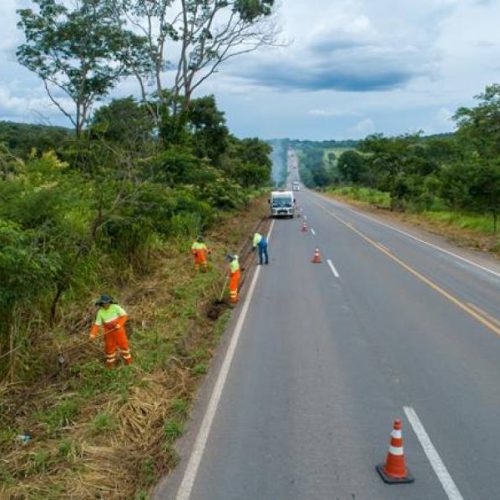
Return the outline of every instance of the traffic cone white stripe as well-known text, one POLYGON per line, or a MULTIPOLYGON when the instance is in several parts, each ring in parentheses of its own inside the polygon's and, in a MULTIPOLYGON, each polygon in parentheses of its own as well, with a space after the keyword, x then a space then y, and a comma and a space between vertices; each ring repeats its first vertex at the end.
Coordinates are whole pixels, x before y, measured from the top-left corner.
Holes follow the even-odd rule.
POLYGON ((391 433, 391 437, 398 439, 401 439, 402 437, 402 431, 400 430, 393 430, 391 433))
POLYGON ((389 448, 389 453, 393 455, 397 455, 399 456, 404 455, 404 451, 402 447, 398 447, 398 448, 391 446, 389 448))

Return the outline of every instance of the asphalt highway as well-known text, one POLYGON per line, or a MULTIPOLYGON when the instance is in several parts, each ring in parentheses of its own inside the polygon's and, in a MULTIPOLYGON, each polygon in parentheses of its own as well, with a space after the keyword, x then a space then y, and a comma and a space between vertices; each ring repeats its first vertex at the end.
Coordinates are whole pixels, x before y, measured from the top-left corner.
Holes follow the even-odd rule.
MULTIPOLYGON (((304 218, 275 220, 269 242, 270 266, 258 266, 227 331, 227 337, 198 403, 190 430, 180 450, 181 460, 177 471, 157 488, 155 498, 206 500, 345 500, 500 499, 500 268, 494 261, 476 259, 448 246, 392 225, 303 189, 295 195, 309 226, 307 232, 301 231, 304 218), (385 485, 374 468, 386 458, 394 418, 402 418, 406 462, 415 480, 413 484, 385 485), (310 263, 316 248, 320 249, 321 264, 310 263)), ((291 180, 295 179, 293 164, 291 180)))

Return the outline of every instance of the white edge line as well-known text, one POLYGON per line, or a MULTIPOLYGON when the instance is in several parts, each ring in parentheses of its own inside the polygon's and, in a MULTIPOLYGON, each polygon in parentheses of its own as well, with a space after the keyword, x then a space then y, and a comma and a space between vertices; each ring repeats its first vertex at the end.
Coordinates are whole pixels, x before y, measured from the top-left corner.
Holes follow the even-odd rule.
POLYGON ((404 410, 409 421, 430 463, 450 500, 463 500, 462 496, 450 475, 447 469, 430 439, 415 411, 412 407, 404 407, 404 410))
MULTIPOLYGON (((394 231, 404 235, 414 240, 433 248, 476 267, 497 277, 500 277, 500 273, 479 264, 473 261, 426 241, 419 238, 411 234, 396 228, 390 225, 379 221, 367 215, 352 209, 352 208, 343 204, 340 204, 342 207, 347 209, 354 213, 363 217, 379 225, 393 230, 394 231)), ((334 205, 336 204, 331 200, 327 198, 322 198, 322 199, 334 205)))
POLYGON ((316 234, 314 229, 312 228, 311 227, 311 232, 315 237, 316 234))
POLYGON ((333 264, 333 262, 329 259, 327 259, 327 261, 335 277, 338 278, 340 277, 338 272, 333 264))
MULTIPOLYGON (((213 390, 199 431, 196 438, 191 455, 176 496, 176 500, 189 500, 193 488, 197 473, 208 439, 213 422, 227 377, 232 363, 237 345, 261 269, 259 266, 255 272, 248 292, 236 325, 222 365, 213 390)), ((275 223, 273 219, 268 235, 268 241, 275 223)))

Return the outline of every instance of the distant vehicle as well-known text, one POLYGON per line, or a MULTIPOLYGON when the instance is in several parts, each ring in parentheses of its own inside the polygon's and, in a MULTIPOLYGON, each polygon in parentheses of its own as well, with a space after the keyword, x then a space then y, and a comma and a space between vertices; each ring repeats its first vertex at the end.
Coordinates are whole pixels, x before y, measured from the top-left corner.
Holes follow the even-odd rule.
POLYGON ((292 190, 295 191, 300 191, 300 183, 296 181, 295 180, 292 184, 292 190))
POLYGON ((292 191, 273 191, 269 200, 271 213, 271 216, 276 217, 288 217, 293 218, 295 214, 295 201, 294 196, 292 191))

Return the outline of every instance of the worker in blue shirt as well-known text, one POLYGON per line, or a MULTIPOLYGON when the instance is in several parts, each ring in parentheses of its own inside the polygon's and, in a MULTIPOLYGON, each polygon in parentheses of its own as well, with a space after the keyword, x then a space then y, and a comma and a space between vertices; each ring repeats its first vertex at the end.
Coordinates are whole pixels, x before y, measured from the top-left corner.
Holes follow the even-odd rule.
POLYGON ((262 265, 263 263, 267 264, 269 263, 267 247, 268 247, 268 243, 266 237, 256 232, 253 237, 253 250, 255 250, 257 246, 259 250, 259 264, 262 265))

